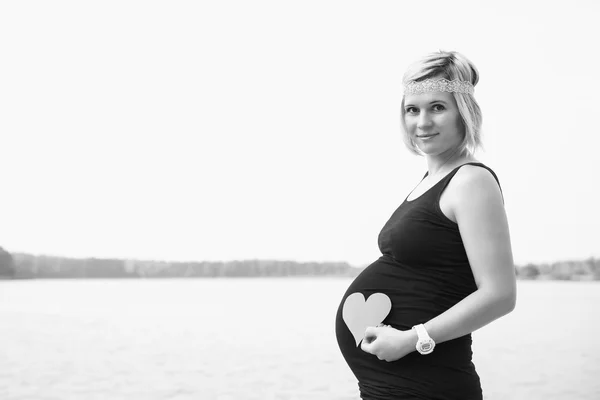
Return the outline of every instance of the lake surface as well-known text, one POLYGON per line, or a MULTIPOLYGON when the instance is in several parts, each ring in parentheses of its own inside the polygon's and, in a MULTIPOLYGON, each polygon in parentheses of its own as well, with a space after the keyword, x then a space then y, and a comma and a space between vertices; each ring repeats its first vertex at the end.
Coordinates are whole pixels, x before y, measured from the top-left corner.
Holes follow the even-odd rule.
MULTIPOLYGON (((246 279, 66 280, 0 281, 0 400, 73 400, 77 399, 178 400, 312 399, 319 400, 358 399, 356 381, 340 354, 335 338, 334 319, 338 304, 351 278, 254 278, 246 279)), ((518 305, 514 312, 474 333, 474 361, 481 377, 485 398, 491 400, 555 400, 600 400, 600 282, 523 282, 519 283, 518 305)))

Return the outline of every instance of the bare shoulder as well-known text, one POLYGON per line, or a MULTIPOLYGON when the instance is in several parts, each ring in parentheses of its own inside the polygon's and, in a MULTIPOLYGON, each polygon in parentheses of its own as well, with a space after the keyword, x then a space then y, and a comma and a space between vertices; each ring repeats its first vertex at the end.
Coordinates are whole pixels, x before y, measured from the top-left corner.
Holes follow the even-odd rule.
POLYGON ((501 213, 504 209, 504 205, 501 191, 498 183, 490 171, 483 167, 471 165, 464 165, 456 172, 455 176, 451 179, 445 192, 440 202, 440 206, 443 213, 454 222, 458 223, 462 216, 466 214, 473 214, 494 210, 501 213))
POLYGON ((482 167, 471 165, 463 165, 457 172, 449 184, 454 195, 454 197, 462 202, 469 199, 473 200, 478 199, 488 200, 495 198, 502 202, 502 196, 500 188, 495 178, 489 170, 482 167))

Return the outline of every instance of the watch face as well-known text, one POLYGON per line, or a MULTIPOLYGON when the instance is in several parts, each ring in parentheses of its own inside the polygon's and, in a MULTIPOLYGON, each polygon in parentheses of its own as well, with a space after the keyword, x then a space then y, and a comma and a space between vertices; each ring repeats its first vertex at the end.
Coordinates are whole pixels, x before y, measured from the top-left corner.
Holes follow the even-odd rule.
POLYGON ((431 339, 427 339, 425 340, 419 340, 417 350, 422 354, 428 354, 432 352, 435 346, 435 342, 431 339))

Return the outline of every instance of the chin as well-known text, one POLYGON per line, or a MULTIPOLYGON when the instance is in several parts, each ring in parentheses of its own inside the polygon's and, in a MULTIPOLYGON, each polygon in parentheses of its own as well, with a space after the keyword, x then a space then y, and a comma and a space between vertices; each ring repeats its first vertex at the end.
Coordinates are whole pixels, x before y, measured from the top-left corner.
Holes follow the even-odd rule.
POLYGON ((438 155, 444 152, 445 150, 446 149, 441 149, 437 146, 430 146, 424 145, 426 146, 417 146, 421 152, 425 155, 438 155))
POLYGON ((441 145, 438 143, 433 143, 427 144, 428 143, 417 146, 421 152, 425 155, 432 156, 436 156, 452 152, 457 149, 458 145, 454 146, 441 145))

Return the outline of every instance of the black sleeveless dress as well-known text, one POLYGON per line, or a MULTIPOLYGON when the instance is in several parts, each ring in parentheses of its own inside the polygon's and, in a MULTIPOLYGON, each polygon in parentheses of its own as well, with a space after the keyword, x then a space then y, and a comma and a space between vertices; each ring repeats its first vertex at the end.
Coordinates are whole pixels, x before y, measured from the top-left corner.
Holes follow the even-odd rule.
MULTIPOLYGON (((394 362, 383 361, 357 347, 355 340, 342 317, 342 311, 345 300, 352 293, 361 292, 367 300, 372 293, 385 293, 391 300, 392 308, 383 323, 401 330, 410 330, 412 326, 426 322, 447 310, 477 289, 457 224, 446 217, 440 209, 439 202, 442 192, 462 165, 453 170, 422 195, 411 201, 405 200, 392 215, 379 233, 378 244, 383 255, 361 272, 351 284, 344 295, 338 309, 336 319, 336 336, 341 352, 358 381, 361 398, 367 400, 387 400, 416 399, 439 400, 481 400, 482 394, 479 377, 472 362, 471 334, 453 340, 437 344, 433 353, 424 356, 415 351, 394 362)), ((486 168, 498 180, 493 171, 482 163, 466 163, 486 168)))

